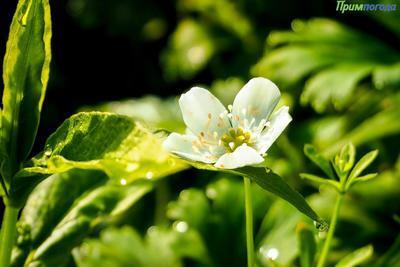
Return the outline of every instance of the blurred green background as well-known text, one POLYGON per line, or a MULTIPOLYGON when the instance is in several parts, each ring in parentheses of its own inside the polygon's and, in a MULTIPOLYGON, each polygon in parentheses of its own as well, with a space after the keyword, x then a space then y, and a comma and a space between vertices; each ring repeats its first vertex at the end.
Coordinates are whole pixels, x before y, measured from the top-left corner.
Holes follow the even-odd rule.
MULTIPOLYGON (((322 217, 329 219, 334 201, 333 192, 301 180, 298 174, 304 172, 320 174, 303 153, 303 145, 310 142, 329 159, 346 143, 354 142, 359 156, 373 149, 379 149, 379 157, 369 169, 379 172, 379 176, 370 182, 357 186, 347 197, 340 219, 330 258, 332 264, 356 249, 369 244, 374 245, 374 255, 364 266, 400 266, 399 216, 400 212, 400 27, 400 12, 349 12, 342 14, 336 11, 336 1, 193 0, 162 1, 150 0, 69 0, 65 1, 51 1, 53 21, 53 57, 50 82, 35 150, 40 151, 46 137, 66 118, 79 110, 103 110, 129 115, 156 129, 184 131, 177 103, 177 96, 196 84, 208 88, 226 104, 230 104, 238 90, 253 76, 264 76, 277 83, 283 94, 282 102, 290 106, 294 120, 269 153, 268 165, 305 196, 322 217)), ((133 205, 117 215, 94 209, 91 219, 96 222, 68 246, 51 250, 47 266, 74 266, 73 256, 79 266, 246 266, 242 181, 236 177, 192 170, 188 170, 157 181, 154 189, 133 205), (65 252, 73 248, 73 255, 65 252)), ((312 224, 292 207, 254 185, 256 244, 259 266, 299 266, 297 236, 299 224, 313 229, 312 224), (275 261, 271 261, 271 248, 279 252, 275 261)), ((64 175, 62 180, 54 176, 38 187, 28 205, 25 214, 42 209, 45 213, 59 212, 42 224, 25 215, 19 229, 39 228, 26 240, 18 239, 21 259, 26 259, 26 253, 40 246, 50 234, 53 227, 73 210, 74 205, 105 185, 103 174, 75 171, 64 175), (47 207, 45 202, 37 201, 44 195, 56 198, 55 206, 47 207), (58 188, 71 187, 71 194, 55 197, 58 188), (85 176, 98 177, 88 181, 85 176)), ((0 48, 4 55, 9 26, 15 7, 13 1, 0 9, 0 48)), ((396 3, 383 0, 379 3, 396 3)))

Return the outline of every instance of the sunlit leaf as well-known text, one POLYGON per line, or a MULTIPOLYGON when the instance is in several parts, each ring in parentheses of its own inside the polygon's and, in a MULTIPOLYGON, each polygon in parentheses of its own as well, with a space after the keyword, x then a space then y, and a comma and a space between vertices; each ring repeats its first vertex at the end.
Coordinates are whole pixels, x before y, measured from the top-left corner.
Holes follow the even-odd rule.
POLYGON ((128 117, 109 113, 90 112, 76 114, 64 122, 47 140, 44 151, 33 158, 30 166, 23 169, 15 176, 13 190, 18 202, 23 201, 23 197, 31 188, 30 184, 34 184, 51 174, 64 172, 74 168, 104 171, 110 178, 127 183, 140 178, 146 178, 151 179, 161 177, 183 169, 185 165, 179 161, 170 157, 168 153, 162 149, 161 140, 154 135, 145 128, 128 117))
POLYGON ((334 266, 339 267, 351 267, 358 266, 363 263, 367 261, 372 257, 373 253, 373 249, 372 245, 369 245, 358 249, 345 257, 337 264, 334 266))
POLYGON ((8 185, 12 176, 18 169, 18 164, 22 161, 26 159, 30 152, 34 142, 39 122, 43 102, 49 76, 49 68, 51 56, 51 49, 50 45, 51 35, 51 27, 50 8, 47 0, 20 0, 11 24, 3 66, 3 78, 4 86, 2 103, 3 103, 1 130, 0 154, 2 176, 8 185))
POLYGON ((178 104, 175 98, 164 99, 154 96, 149 95, 141 98, 109 102, 96 106, 83 108, 83 111, 95 111, 110 112, 128 116, 133 118, 134 120, 139 121, 156 129, 163 129, 176 132, 184 132, 185 128, 179 108, 178 104))
POLYGON ((311 103, 315 110, 320 112, 324 111, 328 103, 333 103, 336 109, 341 109, 348 104, 355 88, 359 81, 368 75, 372 69, 370 65, 366 64, 362 65, 355 64, 339 65, 323 70, 308 80, 302 93, 301 100, 303 104, 311 103))
POLYGON ((353 179, 359 176, 374 160, 377 156, 378 154, 378 150, 374 150, 364 155, 356 164, 352 170, 349 176, 349 179, 353 179))
POLYGON ((400 85, 400 63, 398 63, 393 65, 387 66, 381 66, 374 69, 372 77, 375 86, 379 89, 385 88, 388 87, 398 88, 400 85))

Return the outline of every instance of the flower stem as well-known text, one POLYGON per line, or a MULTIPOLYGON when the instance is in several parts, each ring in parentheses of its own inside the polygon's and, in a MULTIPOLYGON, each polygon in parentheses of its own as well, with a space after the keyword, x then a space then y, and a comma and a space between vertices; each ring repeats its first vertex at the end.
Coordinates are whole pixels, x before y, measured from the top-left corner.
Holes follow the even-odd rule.
POLYGON ((254 253, 254 248, 253 227, 253 214, 252 207, 251 186, 251 181, 248 177, 243 177, 244 181, 244 188, 245 206, 246 228, 246 233, 247 255, 247 266, 250 267, 254 267, 255 256, 254 253))
POLYGON ((0 267, 10 267, 11 254, 13 246, 15 241, 16 235, 16 226, 18 214, 18 208, 6 205, 3 220, 1 232, 0 237, 0 267))
POLYGON ((343 198, 343 194, 339 194, 336 201, 332 216, 330 223, 330 227, 328 233, 327 232, 327 237, 324 243, 317 265, 317 267, 322 267, 325 265, 326 259, 330 249, 331 243, 335 230, 338 217, 342 202, 343 198))

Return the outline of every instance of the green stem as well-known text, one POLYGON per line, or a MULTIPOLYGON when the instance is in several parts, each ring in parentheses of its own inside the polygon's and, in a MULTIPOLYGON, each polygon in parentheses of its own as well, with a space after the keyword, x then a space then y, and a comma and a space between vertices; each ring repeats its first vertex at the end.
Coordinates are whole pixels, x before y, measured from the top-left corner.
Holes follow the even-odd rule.
POLYGON ((317 267, 322 267, 324 266, 331 246, 331 242, 335 231, 337 221, 339 213, 343 198, 343 194, 339 194, 337 198, 330 223, 330 227, 328 233, 327 232, 327 237, 324 243, 318 262, 317 267))
POLYGON ((253 267, 255 259, 254 250, 253 226, 253 214, 252 207, 251 186, 251 181, 248 177, 243 177, 244 181, 244 186, 245 206, 246 228, 246 233, 247 255, 247 266, 249 267, 253 267))
POLYGON ((0 267, 10 267, 11 254, 13 246, 15 241, 16 235, 16 226, 18 214, 18 209, 14 207, 6 205, 3 220, 0 238, 0 267))

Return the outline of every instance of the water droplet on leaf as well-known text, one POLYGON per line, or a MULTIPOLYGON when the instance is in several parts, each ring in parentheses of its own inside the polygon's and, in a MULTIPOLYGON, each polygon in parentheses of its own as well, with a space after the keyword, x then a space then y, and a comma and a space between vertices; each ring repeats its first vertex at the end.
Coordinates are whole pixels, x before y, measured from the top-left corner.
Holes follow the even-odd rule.
POLYGON ((323 232, 327 231, 329 229, 329 225, 324 221, 322 220, 318 220, 320 221, 314 221, 314 225, 318 231, 323 232))
POLYGON ((154 173, 150 171, 146 173, 146 178, 148 179, 152 179, 154 177, 154 173))
POLYGON ((269 245, 263 245, 259 250, 262 256, 268 259, 273 261, 277 259, 279 256, 279 250, 277 248, 268 246, 269 245))
POLYGON ((183 233, 187 231, 189 227, 187 223, 188 222, 182 221, 178 221, 174 223, 174 229, 178 232, 183 233))

